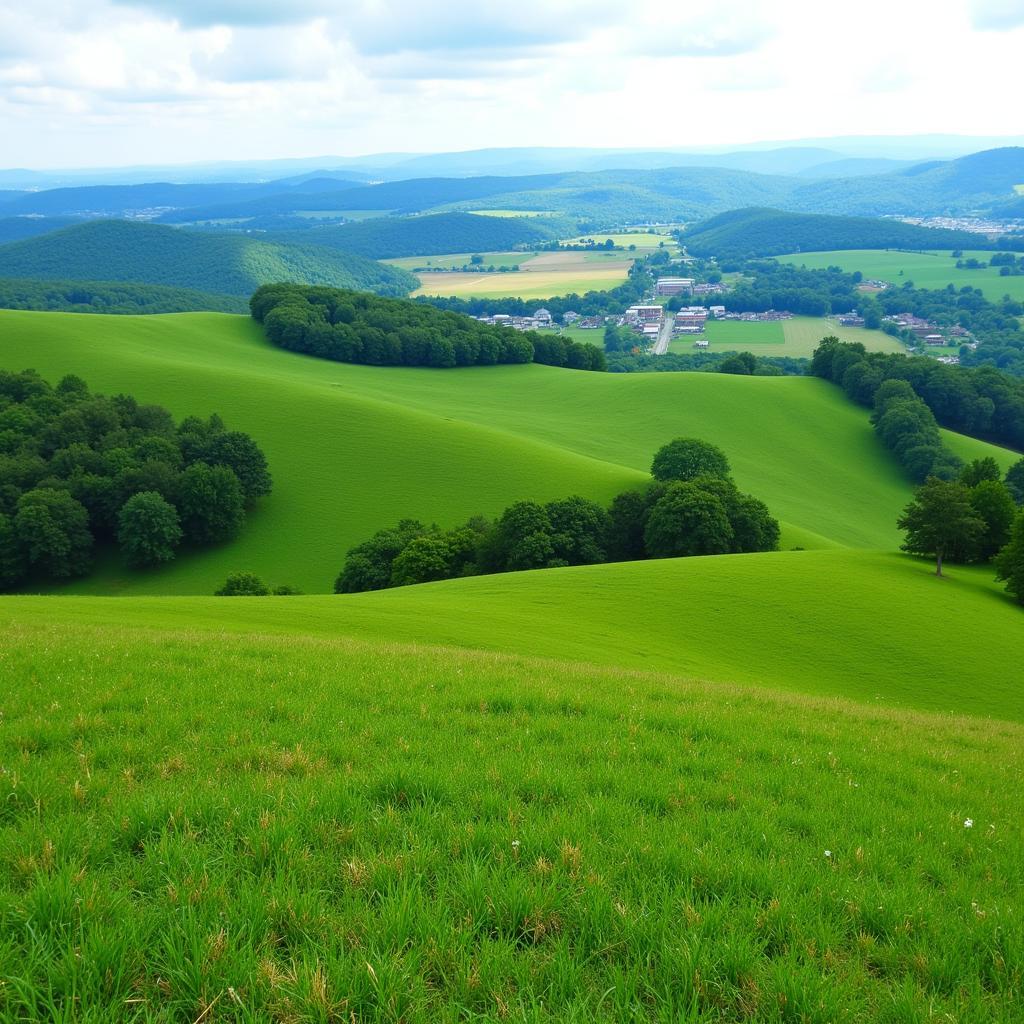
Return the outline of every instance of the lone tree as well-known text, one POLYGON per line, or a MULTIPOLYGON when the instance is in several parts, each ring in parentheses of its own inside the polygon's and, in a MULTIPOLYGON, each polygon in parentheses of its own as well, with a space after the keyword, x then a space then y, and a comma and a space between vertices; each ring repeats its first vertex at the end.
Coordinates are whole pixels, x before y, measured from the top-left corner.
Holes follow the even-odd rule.
POLYGON ((663 446, 655 455, 652 463, 651 472, 655 479, 663 481, 689 481, 699 476, 728 477, 730 472, 729 463, 724 453, 713 445, 700 439, 686 438, 678 438, 663 446))
POLYGON ((174 558, 175 548, 183 537, 177 510, 156 492, 141 492, 132 496, 124 505, 119 514, 118 540, 129 564, 136 567, 151 565, 169 561, 174 558))
POLYGON ((936 558, 936 575, 941 577, 943 558, 952 551, 970 551, 986 528, 971 504, 970 491, 961 483, 930 477, 917 489, 913 501, 907 505, 897 523, 898 527, 906 532, 906 538, 901 548, 909 553, 936 558))
POLYGON ((1024 605, 1024 512, 1018 514, 1014 522, 1009 542, 996 557, 995 564, 998 579, 1007 583, 1006 590, 1024 605))

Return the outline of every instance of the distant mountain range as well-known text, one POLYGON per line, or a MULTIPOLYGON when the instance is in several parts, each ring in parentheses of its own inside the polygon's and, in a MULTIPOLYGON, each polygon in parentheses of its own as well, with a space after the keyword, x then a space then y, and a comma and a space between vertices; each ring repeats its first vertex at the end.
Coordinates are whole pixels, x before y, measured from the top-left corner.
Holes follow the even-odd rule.
MULTIPOLYGON (((310 173, 258 184, 241 182, 194 184, 158 183, 69 187, 32 192, 0 192, 0 223, 19 216, 144 218, 177 224, 211 223, 241 230, 313 226, 317 217, 348 218, 483 209, 541 212, 573 218, 589 231, 628 222, 698 220, 732 209, 763 205, 793 211, 871 216, 883 214, 940 215, 985 212, 1015 200, 1015 186, 1024 183, 1024 146, 990 150, 947 161, 931 161, 909 165, 888 160, 853 158, 840 162, 844 177, 820 177, 818 172, 836 164, 814 163, 823 153, 789 152, 784 161, 792 170, 786 174, 713 166, 638 168, 541 174, 423 177, 368 184, 310 173)), ((744 162, 778 164, 778 153, 747 153, 744 162)), ((2 230, 17 233, 17 225, 7 224, 2 230)))
MULTIPOLYGON (((948 160, 986 149, 1024 145, 1024 134, 1013 137, 940 135, 856 136, 761 142, 730 146, 701 146, 646 149, 558 147, 515 147, 439 153, 379 153, 356 157, 326 156, 285 159, 210 162, 197 164, 56 170, 0 169, 0 189, 33 189, 102 184, 136 184, 157 181, 177 183, 260 183, 326 172, 356 181, 397 180, 418 177, 468 177, 620 169, 654 169, 672 166, 713 166, 764 173, 841 175, 865 173, 857 168, 860 161, 915 163, 927 160, 948 160)), ((871 173, 897 169, 877 164, 871 173)))

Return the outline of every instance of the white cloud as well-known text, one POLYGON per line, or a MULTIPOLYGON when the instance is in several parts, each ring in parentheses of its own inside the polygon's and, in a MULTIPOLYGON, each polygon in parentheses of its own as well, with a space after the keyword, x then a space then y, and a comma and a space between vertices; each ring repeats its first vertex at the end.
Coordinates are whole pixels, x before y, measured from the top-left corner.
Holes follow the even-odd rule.
POLYGON ((971 4, 972 22, 977 29, 996 31, 1024 25, 1024 0, 972 0, 971 4))

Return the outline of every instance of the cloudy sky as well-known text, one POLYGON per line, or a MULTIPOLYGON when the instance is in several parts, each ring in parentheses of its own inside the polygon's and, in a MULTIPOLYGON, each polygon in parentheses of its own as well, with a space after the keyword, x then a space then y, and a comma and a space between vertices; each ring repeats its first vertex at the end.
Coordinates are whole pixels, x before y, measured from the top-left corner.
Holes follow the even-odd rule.
POLYGON ((679 147, 846 134, 950 133, 1009 136, 1024 131, 1020 78, 1024 44, 1024 0, 775 0, 289 0, 0 0, 0 165, 47 168, 535 145, 679 147))

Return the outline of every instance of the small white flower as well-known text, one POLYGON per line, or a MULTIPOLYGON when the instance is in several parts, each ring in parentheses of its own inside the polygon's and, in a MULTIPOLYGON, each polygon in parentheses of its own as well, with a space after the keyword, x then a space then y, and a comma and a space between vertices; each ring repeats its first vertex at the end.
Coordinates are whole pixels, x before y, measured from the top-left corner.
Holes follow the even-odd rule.
POLYGON ((966 829, 972 828, 974 823, 972 818, 968 818, 964 820, 963 827, 966 829))
POLYGON ((516 839, 512 841, 512 846, 514 849, 518 849, 521 845, 520 841, 516 839))
POLYGON ((827 859, 832 857, 832 851, 827 849, 824 851, 824 855, 827 859))

